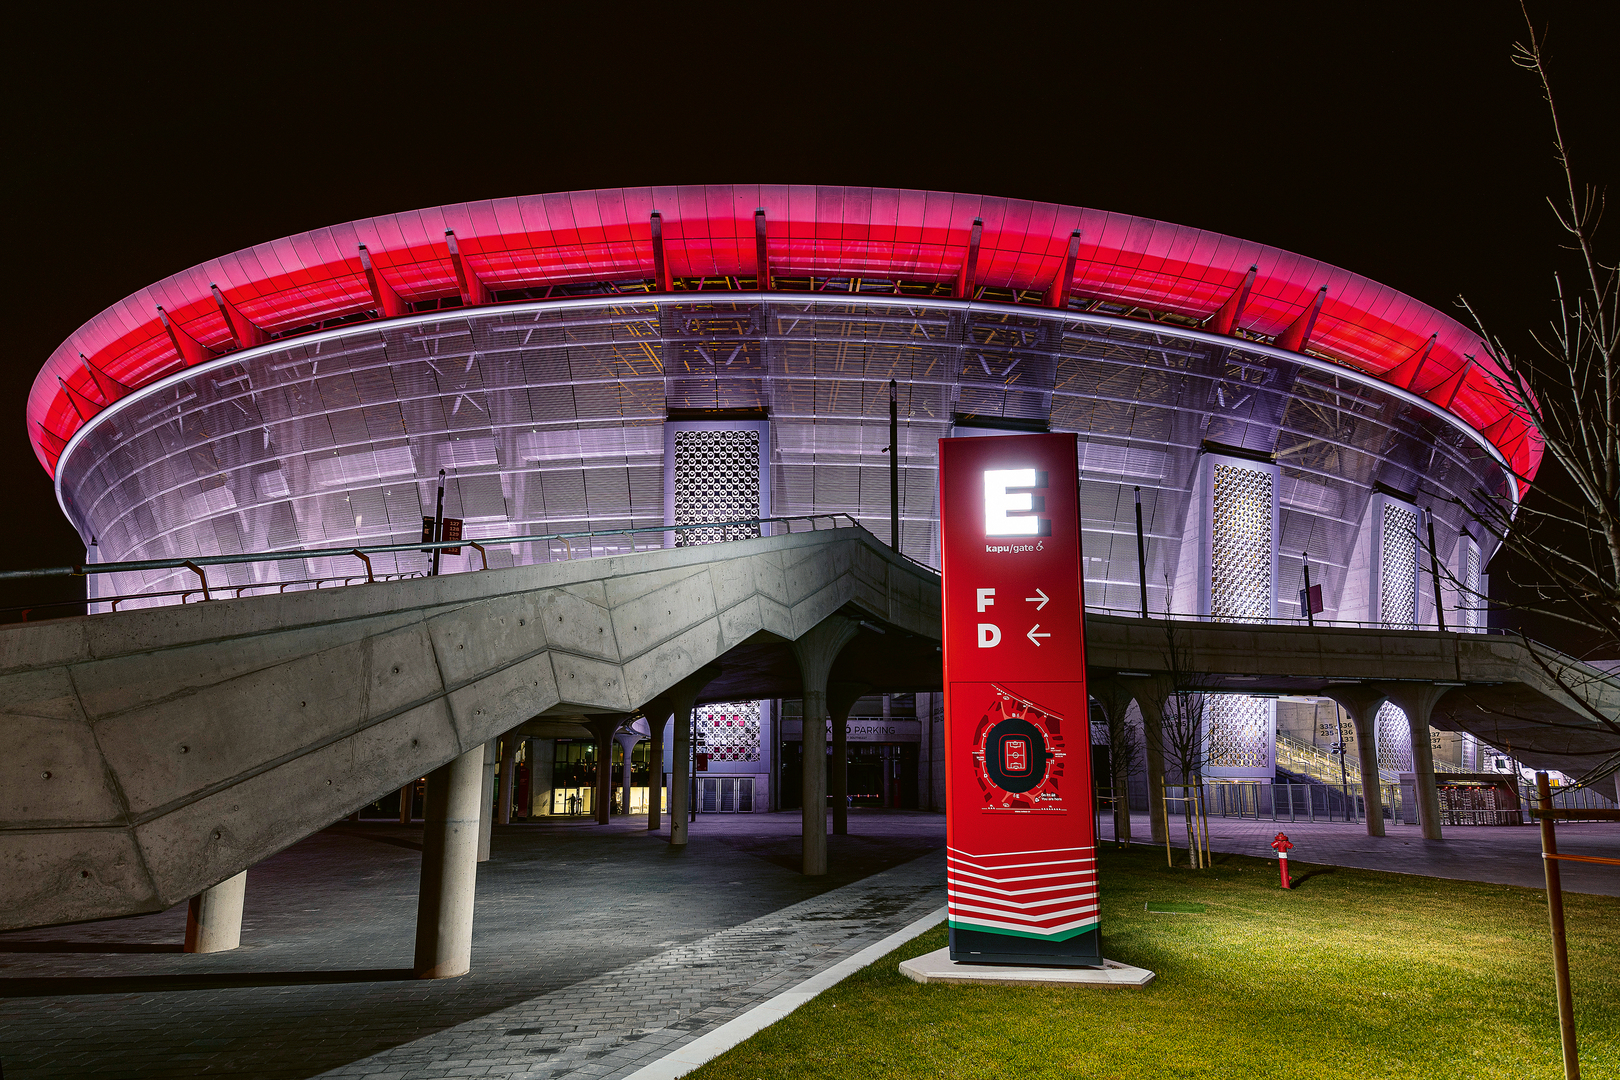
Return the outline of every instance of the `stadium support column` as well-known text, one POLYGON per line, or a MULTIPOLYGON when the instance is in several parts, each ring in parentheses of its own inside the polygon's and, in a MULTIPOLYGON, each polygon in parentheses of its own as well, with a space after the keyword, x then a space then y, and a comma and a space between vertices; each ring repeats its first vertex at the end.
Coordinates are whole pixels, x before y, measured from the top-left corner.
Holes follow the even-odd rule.
POLYGON ((1146 678, 1133 678, 1132 692, 1143 718, 1144 750, 1149 808, 1150 838, 1155 845, 1166 843, 1167 829, 1164 796, 1164 772, 1163 705, 1175 688, 1168 676, 1157 675, 1146 678))
POLYGON ((1337 686, 1329 688, 1328 693, 1351 717, 1356 735, 1368 836, 1385 836, 1377 747, 1377 714, 1387 695, 1384 689, 1374 686, 1337 686))
POLYGON ((617 740, 622 748, 621 769, 621 813, 627 815, 631 813, 632 805, 633 755, 634 747, 640 742, 639 737, 635 732, 631 731, 620 736, 617 740))
POLYGON ((1432 747, 1430 736, 1430 721, 1435 705, 1452 687, 1430 684, 1408 683, 1385 686, 1389 700, 1404 711, 1409 724, 1415 785, 1421 829, 1425 839, 1442 839, 1442 834, 1437 780, 1434 771, 1432 747))
POLYGON ((832 806, 832 834, 845 835, 848 831, 848 795, 847 772, 848 762, 847 733, 848 715, 853 704, 871 689, 862 683, 833 683, 827 687, 827 706, 832 732, 832 753, 830 761, 829 790, 832 806))
POLYGON ((802 872, 809 877, 827 873, 826 840, 827 817, 826 796, 827 792, 826 731, 828 720, 827 697, 828 675, 840 651, 857 634, 858 622, 841 616, 831 615, 792 643, 801 675, 803 708, 802 713, 802 872))
POLYGON ((643 706, 642 711, 648 723, 650 735, 648 762, 649 774, 648 831, 658 831, 661 827, 661 800, 662 794, 664 730, 673 709, 668 698, 660 697, 643 706))
POLYGON ((204 891, 191 899, 188 910, 184 948, 186 953, 207 953, 232 950, 240 946, 240 941, 247 871, 244 871, 204 891))
POLYGON ((671 775, 669 812, 671 828, 670 841, 672 846, 684 846, 688 841, 690 786, 691 716, 697 694, 720 673, 719 666, 711 664, 699 670, 661 694, 658 700, 666 702, 672 715, 673 733, 673 762, 671 775))
POLYGON ((481 744, 430 773, 427 782, 423 852, 414 963, 413 968, 416 978, 443 978, 463 975, 470 970, 471 947, 480 822, 483 766, 484 748, 481 744))
POLYGON ((1090 695, 1097 700, 1107 718, 1110 735, 1109 753, 1114 835, 1116 843, 1129 844, 1132 838, 1128 785, 1132 750, 1127 723, 1127 713, 1132 700, 1130 689, 1118 678, 1094 678, 1088 680, 1090 695), (1119 745, 1115 745, 1115 735, 1119 735, 1119 745))
POLYGON ((497 813, 495 819, 497 824, 510 825, 514 790, 514 776, 518 741, 514 733, 509 733, 501 738, 500 770, 499 783, 500 795, 497 813))
POLYGON ((478 862, 488 861, 491 856, 491 841, 495 787, 495 777, 498 758, 497 740, 491 739, 483 745, 481 776, 480 814, 478 862))
POLYGON ((595 817, 598 824, 609 825, 611 810, 612 752, 615 741, 613 736, 623 718, 619 713, 589 718, 587 725, 596 743, 595 817))

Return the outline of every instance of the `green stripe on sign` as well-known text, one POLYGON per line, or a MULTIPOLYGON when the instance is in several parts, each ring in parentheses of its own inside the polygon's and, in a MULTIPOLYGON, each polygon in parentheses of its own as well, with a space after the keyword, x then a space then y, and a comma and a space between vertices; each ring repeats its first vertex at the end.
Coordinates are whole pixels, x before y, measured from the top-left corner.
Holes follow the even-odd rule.
POLYGON ((1084 925, 1070 930, 1052 934, 1046 934, 1006 929, 1000 926, 963 919, 948 918, 947 923, 952 927, 977 930, 1004 935, 1047 941, 1064 941, 1097 928, 1098 920, 1094 919, 1084 925))

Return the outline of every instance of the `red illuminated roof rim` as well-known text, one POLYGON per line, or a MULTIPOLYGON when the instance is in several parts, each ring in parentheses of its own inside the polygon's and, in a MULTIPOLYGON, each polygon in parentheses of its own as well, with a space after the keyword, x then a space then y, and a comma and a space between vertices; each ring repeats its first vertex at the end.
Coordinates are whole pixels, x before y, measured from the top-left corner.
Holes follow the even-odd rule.
POLYGON ((864 277, 942 296, 962 292, 1036 305, 1067 297, 1069 310, 1104 305, 1156 314, 1178 331, 1198 324, 1326 357, 1428 400, 1484 436, 1520 478, 1533 478, 1542 453, 1530 425, 1502 397, 1482 363, 1478 335, 1426 304, 1349 271, 1264 245, 1156 220, 1056 204, 929 191, 787 185, 713 185, 571 192, 459 204, 359 220, 255 246, 190 268, 123 299, 85 323, 51 355, 34 382, 27 404, 28 434, 42 465, 52 474, 65 444, 88 418, 138 387, 226 352, 267 342, 273 335, 340 322, 402 317, 423 306, 482 304, 598 283, 633 282, 657 290, 678 289, 682 280, 709 279, 739 288, 756 278, 761 229, 772 284, 864 277))

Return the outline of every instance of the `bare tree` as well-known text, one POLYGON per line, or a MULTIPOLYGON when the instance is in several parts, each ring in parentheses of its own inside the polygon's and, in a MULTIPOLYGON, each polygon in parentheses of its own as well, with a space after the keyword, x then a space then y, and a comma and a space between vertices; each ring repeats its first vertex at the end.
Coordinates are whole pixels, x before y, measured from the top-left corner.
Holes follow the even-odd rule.
MULTIPOLYGON (((1500 550, 1538 569, 1541 579, 1523 584, 1533 599, 1525 603, 1503 604, 1472 590, 1451 571, 1442 572, 1469 605, 1518 608, 1570 624, 1597 638, 1598 650, 1620 649, 1620 374, 1616 356, 1620 326, 1620 299, 1615 264, 1599 257, 1596 240, 1605 202, 1602 190, 1577 182, 1543 54, 1544 34, 1539 36, 1526 10, 1527 42, 1514 43, 1512 61, 1536 76, 1551 122, 1555 159, 1565 183, 1561 197, 1548 199, 1577 269, 1573 275, 1555 274, 1555 313, 1546 332, 1531 332, 1532 346, 1522 351, 1511 350, 1464 298, 1460 301, 1481 334, 1483 351, 1496 369, 1484 368, 1509 406, 1532 425, 1534 439, 1572 482, 1570 495, 1544 486, 1532 500, 1516 505, 1506 492, 1475 491, 1472 501, 1446 497, 1500 542, 1500 550)), ((1595 705, 1591 669, 1525 639, 1532 656, 1594 718, 1620 737, 1620 719, 1595 705)), ((1589 780, 1610 774, 1620 762, 1618 754, 1588 773, 1589 780)), ((1529 478, 1517 476, 1522 490, 1529 478)))
MULTIPOLYGON (((1200 681, 1188 646, 1179 640, 1175 621, 1167 610, 1165 622, 1166 645, 1165 660, 1171 690, 1163 705, 1161 730, 1167 764, 1181 779, 1182 784, 1202 794, 1207 696, 1200 688, 1200 681)), ((1190 866, 1202 869, 1199 823, 1191 801, 1183 804, 1190 866)))
POLYGON ((1110 786, 1113 798, 1115 840, 1119 847, 1128 846, 1131 839, 1131 827, 1129 801, 1129 783, 1131 778, 1140 774, 1143 768, 1143 750, 1140 731, 1129 722, 1126 708, 1116 701, 1116 708, 1102 709, 1109 750, 1110 786))

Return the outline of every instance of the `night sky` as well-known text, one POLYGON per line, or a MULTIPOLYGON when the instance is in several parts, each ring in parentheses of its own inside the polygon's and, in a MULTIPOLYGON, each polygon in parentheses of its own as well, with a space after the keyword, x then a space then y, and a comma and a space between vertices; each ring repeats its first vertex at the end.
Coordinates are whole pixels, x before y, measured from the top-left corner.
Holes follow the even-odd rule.
MULTIPOLYGON (((1508 49, 1525 31, 1517 5, 1494 1, 1458 5, 1136 5, 1128 16, 1068 3, 1054 16, 1027 5, 982 5, 963 15, 929 6, 781 5, 532 6, 526 16, 486 6, 269 8, 120 17, 69 8, 11 23, 6 169, 15 212, 8 260, 12 345, 0 389, 13 417, 1 441, 12 494, 0 568, 77 563, 84 555, 27 443, 22 411, 32 378, 54 347, 95 313, 150 282, 236 248, 360 217, 496 196, 648 184, 779 182, 932 188, 1069 203, 1164 219, 1279 246, 1362 273, 1449 312, 1464 293, 1513 344, 1546 319, 1559 237, 1544 198, 1561 190, 1544 109, 1530 75, 1511 66, 1508 49)), ((1576 171, 1599 185, 1620 177, 1616 4, 1538 5, 1576 171)), ((0 591, 0 605, 43 599, 39 586, 0 591)), ((1613 223, 1606 249, 1620 249, 1620 222, 1613 223)))

